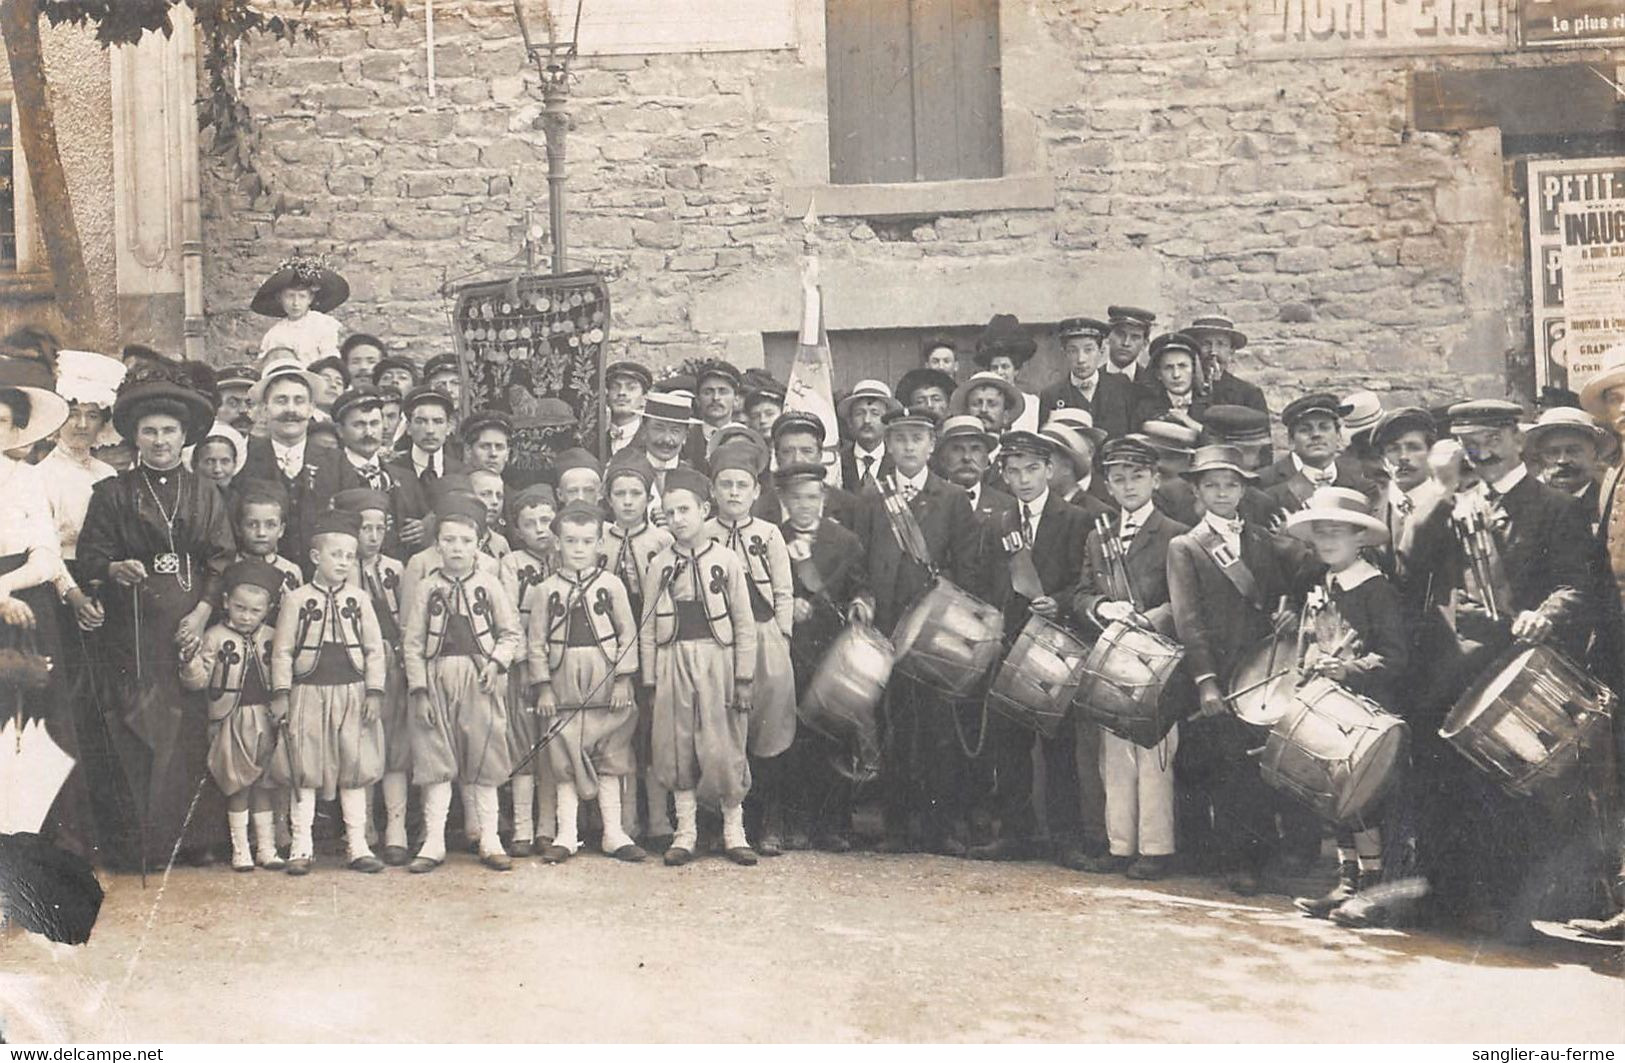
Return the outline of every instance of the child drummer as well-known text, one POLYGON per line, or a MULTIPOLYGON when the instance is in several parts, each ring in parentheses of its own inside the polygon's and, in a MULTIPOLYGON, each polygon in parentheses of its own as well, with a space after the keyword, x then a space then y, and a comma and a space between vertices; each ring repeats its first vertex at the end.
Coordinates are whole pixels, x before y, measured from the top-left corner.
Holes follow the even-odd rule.
MULTIPOLYGON (((626 588, 632 613, 641 623, 644 618, 643 579, 650 561, 673 542, 669 532, 648 520, 655 471, 639 448, 623 448, 608 463, 604 489, 613 522, 606 526, 599 548, 599 564, 620 579, 626 588)), ((623 788, 623 826, 628 834, 644 838, 649 846, 662 852, 669 848, 673 833, 670 795, 652 770, 650 750, 652 703, 641 688, 637 691, 638 721, 634 742, 639 772, 626 777, 623 788), (638 805, 639 781, 646 809, 646 831, 639 832, 638 805)))
MULTIPOLYGON (((1033 614, 1063 624, 1081 575, 1082 549, 1089 527, 1085 513, 1050 491, 1050 479, 1061 450, 1054 439, 1034 432, 1010 431, 1000 437, 1000 458, 1004 481, 1017 504, 1004 517, 1003 556, 994 560, 989 571, 990 602, 1003 610, 1006 646, 1015 641, 1033 614)), ((995 813, 1000 822, 998 838, 968 851, 972 859, 1001 860, 1029 859, 1037 855, 1035 811, 1032 800, 1033 766, 1033 731, 1019 723, 989 714, 988 735, 993 752, 997 782, 995 813)), ((1039 738, 1045 769, 1046 813, 1054 860, 1064 866, 1080 869, 1087 862, 1089 847, 1102 848, 1104 839, 1087 835, 1104 833, 1100 808, 1089 809, 1086 822, 1079 790, 1076 728, 1068 721, 1054 738, 1039 738)))
POLYGON ((374 874, 384 868, 366 842, 367 789, 383 776, 384 742, 381 719, 387 664, 381 630, 369 596, 349 582, 356 558, 359 523, 355 514, 329 510, 315 518, 310 551, 315 570, 311 582, 285 594, 279 610, 272 651, 272 716, 287 726, 269 776, 293 791, 290 817, 293 839, 286 871, 295 876, 309 873, 313 859, 312 828, 318 791, 328 800, 338 794, 352 870, 374 874))
MULTIPOLYGON (((799 700, 847 618, 865 625, 873 620, 873 601, 866 589, 867 559, 858 536, 824 514, 827 470, 818 462, 781 465, 774 475, 777 498, 787 516, 781 528, 794 577, 793 629, 790 644, 799 700)), ((787 848, 803 848, 808 844, 831 853, 851 850, 852 781, 833 768, 838 759, 859 758, 879 762, 878 725, 871 750, 854 750, 810 728, 800 728, 791 752, 796 778, 791 797, 791 822, 786 838, 787 848)))
POLYGON ((697 804, 721 807, 726 855, 737 864, 754 865, 758 857, 746 840, 742 803, 752 783, 746 752, 756 658, 756 630, 743 566, 732 552, 710 541, 705 525, 710 511, 710 481, 700 473, 681 467, 667 471, 661 502, 674 542, 651 560, 644 577, 644 611, 653 613, 653 623, 640 624, 640 664, 644 686, 653 688, 652 750, 654 769, 663 785, 673 792, 677 819, 676 834, 663 859, 671 867, 691 861, 697 841, 697 804))
POLYGON ((507 738, 506 673, 522 645, 517 615, 497 576, 477 567, 478 545, 485 532, 485 507, 476 499, 453 494, 439 505, 436 538, 438 561, 409 592, 404 603, 403 646, 410 701, 414 779, 423 790, 425 841, 407 870, 416 873, 432 872, 445 861, 445 826, 454 780, 471 793, 480 859, 490 870, 507 871, 513 866, 499 839, 497 789, 510 775, 512 763, 507 738))
POLYGON ((182 662, 180 680, 188 690, 208 690, 210 747, 207 762, 212 777, 226 798, 233 870, 247 872, 258 866, 277 871, 285 866, 276 849, 274 815, 281 794, 264 775, 276 743, 276 727, 270 716, 272 628, 265 623, 283 590, 283 574, 261 559, 251 558, 232 563, 223 573, 224 608, 223 621, 210 627, 193 655, 182 662), (256 845, 250 851, 249 828, 251 813, 256 845))
POLYGON ((387 866, 403 866, 409 861, 406 821, 411 750, 400 624, 403 563, 382 553, 389 525, 390 499, 386 493, 365 487, 344 489, 334 496, 333 506, 336 510, 355 514, 358 520, 358 556, 349 582, 366 591, 375 611, 383 639, 387 661, 381 718, 384 738, 384 771, 381 786, 386 822, 380 857, 387 866))
POLYGON ((717 447, 710 460, 716 514, 706 526, 710 539, 734 553, 745 570, 757 636, 757 652, 748 745, 753 777, 753 802, 759 802, 761 820, 757 852, 766 857, 783 853, 783 817, 789 761, 783 756, 790 748, 796 733, 795 684, 789 651, 794 599, 790 562, 782 535, 774 523, 750 515, 759 493, 759 476, 769 461, 766 451, 743 441, 717 447))
MULTIPOLYGON (((1309 496, 1306 508, 1292 513, 1286 520, 1285 533, 1309 543, 1326 570, 1324 581, 1309 590, 1302 613, 1300 643, 1306 646, 1302 671, 1305 678, 1324 677, 1393 711, 1399 679, 1408 657, 1407 635, 1398 592, 1361 550, 1384 545, 1390 536, 1384 523, 1372 514, 1364 494, 1347 488, 1322 487, 1309 496)), ((1336 825, 1339 866, 1339 883, 1322 898, 1297 898, 1294 905, 1305 914, 1351 926, 1380 925, 1387 915, 1381 903, 1362 895, 1383 880, 1383 834, 1373 817, 1362 823, 1336 825)))
POLYGON ((621 579, 599 567, 597 555, 603 517, 597 504, 581 501, 565 504, 553 522, 560 566, 537 587, 528 633, 528 666, 540 725, 554 735, 546 750, 557 779, 557 829, 542 856, 551 864, 565 861, 578 850, 577 825, 580 799, 598 801, 603 825, 602 850, 620 860, 640 863, 646 855, 623 830, 621 780, 635 769, 632 738, 637 722, 632 679, 638 672, 636 626, 621 579))
POLYGON ((1227 868, 1227 886, 1241 895, 1253 895, 1261 888, 1261 869, 1272 848, 1275 835, 1271 797, 1248 750, 1257 744, 1247 726, 1230 711, 1225 684, 1247 651, 1273 635, 1277 623, 1291 616, 1283 601, 1294 584, 1290 558, 1265 530, 1237 516, 1247 483, 1254 479, 1237 447, 1211 444, 1197 449, 1185 473, 1206 513, 1191 530, 1174 538, 1169 546, 1168 579, 1176 632, 1197 689, 1199 708, 1183 725, 1176 770, 1179 786, 1181 836, 1188 841, 1207 842, 1216 861, 1227 868))
MULTIPOLYGON (((509 852, 512 857, 526 858, 538 851, 537 830, 541 828, 541 849, 552 843, 553 824, 556 817, 555 795, 557 788, 549 757, 545 752, 530 756, 540 736, 528 670, 529 647, 527 635, 510 670, 508 697, 508 745, 515 766, 529 758, 529 763, 511 779, 512 832, 509 852)), ((527 634, 542 582, 553 572, 557 562, 552 526, 558 509, 553 488, 544 483, 525 487, 513 501, 511 527, 516 546, 499 561, 501 584, 516 610, 522 636, 527 634)))
MULTIPOLYGON (((1175 626, 1167 579, 1167 556, 1172 539, 1190 529, 1162 513, 1154 501, 1161 480, 1156 449, 1147 438, 1131 435, 1106 442, 1100 454, 1106 486, 1120 510, 1099 518, 1087 541, 1081 585, 1074 602, 1074 613, 1103 629, 1116 620, 1144 625, 1171 639, 1175 626)), ((1099 768, 1105 791, 1105 820, 1110 852, 1087 860, 1084 869, 1096 872, 1125 872, 1132 879, 1153 880, 1168 874, 1175 849, 1174 761, 1179 740, 1177 723, 1164 737, 1145 735, 1146 745, 1100 728, 1099 768)))

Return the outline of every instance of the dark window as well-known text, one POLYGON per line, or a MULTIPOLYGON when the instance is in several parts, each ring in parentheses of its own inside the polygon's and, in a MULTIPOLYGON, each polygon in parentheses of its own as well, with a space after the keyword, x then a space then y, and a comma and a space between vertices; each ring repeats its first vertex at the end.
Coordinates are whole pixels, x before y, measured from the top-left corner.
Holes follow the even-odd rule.
POLYGON ((18 262, 16 179, 20 169, 14 146, 13 112, 9 101, 0 100, 0 271, 15 272, 18 262))
POLYGON ((997 0, 827 0, 826 15, 831 181, 842 184, 885 183, 1002 176, 1002 134, 997 0))

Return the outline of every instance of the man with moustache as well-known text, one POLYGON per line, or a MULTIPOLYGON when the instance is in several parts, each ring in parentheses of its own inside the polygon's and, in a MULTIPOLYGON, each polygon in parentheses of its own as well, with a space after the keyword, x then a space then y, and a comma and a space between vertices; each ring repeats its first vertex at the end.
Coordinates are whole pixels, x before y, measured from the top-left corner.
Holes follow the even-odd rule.
MULTIPOLYGON (((781 469, 800 465, 823 464, 823 447, 826 434, 824 423, 818 415, 805 411, 786 411, 777 418, 771 428, 770 439, 775 467, 781 469)), ((838 486, 831 484, 826 486, 823 496, 823 515, 851 530, 854 526, 858 503, 857 496, 838 486)), ((777 493, 776 484, 771 479, 763 485, 752 514, 775 523, 783 523, 788 517, 777 493)))
POLYGON ((259 374, 250 366, 244 365, 226 366, 216 372, 215 381, 219 402, 216 419, 229 425, 247 437, 256 431, 255 405, 250 397, 250 391, 259 378, 259 374))
POLYGON ((1619 444, 1612 431, 1602 426, 1589 414, 1578 408, 1556 407, 1544 411, 1526 434, 1530 451, 1539 463, 1541 480, 1579 499, 1594 525, 1600 514, 1601 474, 1618 454, 1619 444))
POLYGON ((886 384, 878 380, 862 380, 837 403, 837 418, 846 428, 851 440, 841 445, 840 456, 843 485, 847 491, 857 494, 873 491, 876 480, 891 474, 893 467, 886 445, 886 434, 882 419, 886 414, 903 409, 886 384))
POLYGON ((344 459, 338 449, 308 445, 315 396, 322 383, 295 358, 268 362, 250 393, 250 399, 263 408, 269 438, 250 438, 240 477, 281 483, 288 493, 289 505, 278 554, 300 565, 308 579, 314 569, 309 550, 317 516, 329 509, 334 495, 345 486, 344 459))
POLYGON ((1247 345, 1247 337, 1236 328, 1230 319, 1221 315, 1211 315, 1197 318, 1183 331, 1195 339, 1199 348, 1209 402, 1214 405, 1236 405, 1248 407, 1268 414, 1269 410, 1262 388, 1232 373, 1234 353, 1247 345))
POLYGON ((1077 317, 1061 321, 1057 333, 1069 363, 1068 375, 1040 392, 1040 424, 1046 424, 1057 409, 1074 407, 1090 413, 1093 426, 1101 430, 1107 438, 1115 438, 1131 432, 1135 408, 1141 394, 1130 376, 1103 371, 1104 345, 1113 327, 1093 318, 1077 317))
POLYGON ((717 360, 705 364, 696 374, 693 410, 700 420, 691 426, 683 452, 683 459, 698 470, 706 468, 712 439, 720 428, 738 420, 739 398, 742 385, 742 375, 736 367, 725 361, 717 360))
POLYGON ((430 385, 420 385, 404 397, 402 407, 410 442, 405 453, 398 453, 384 466, 395 482, 392 494, 399 540, 393 556, 402 561, 434 544, 436 521, 430 498, 432 485, 442 477, 468 472, 463 462, 447 452, 446 443, 451 434, 455 406, 452 398, 442 390, 430 385))

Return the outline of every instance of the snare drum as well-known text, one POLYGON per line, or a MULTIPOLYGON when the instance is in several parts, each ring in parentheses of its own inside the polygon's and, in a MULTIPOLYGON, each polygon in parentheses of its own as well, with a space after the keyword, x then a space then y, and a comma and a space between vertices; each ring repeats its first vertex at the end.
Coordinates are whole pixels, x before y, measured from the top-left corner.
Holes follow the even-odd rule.
POLYGON ((1147 748, 1157 745, 1182 715, 1176 699, 1163 697, 1185 657, 1183 647, 1156 632, 1116 620, 1107 627, 1085 658, 1075 701, 1087 717, 1118 736, 1147 748))
POLYGON ((940 578, 901 618, 892 634, 898 671, 954 697, 964 695, 990 671, 1002 648, 1002 617, 998 610, 946 580, 940 578))
POLYGON ((1261 758, 1262 779, 1273 788, 1293 795, 1330 823, 1344 823, 1357 819, 1377 805, 1398 778, 1398 771, 1408 748, 1409 731, 1405 722, 1373 702, 1325 678, 1315 678, 1297 691, 1291 708, 1272 727, 1261 758))
POLYGON ((872 779, 880 770, 879 726, 877 707, 895 664, 891 643, 873 627, 855 623, 839 633, 826 652, 798 704, 798 716, 809 728, 848 745, 855 761, 849 777, 863 782, 872 779))
POLYGON ((1071 632, 1035 613, 1029 620, 996 673, 989 690, 986 703, 988 707, 1048 738, 1053 738, 1059 731, 1071 706, 1080 680, 1088 647, 1071 632))
POLYGON ((1229 700, 1237 717, 1247 723, 1262 727, 1272 727, 1293 708, 1300 678, 1297 666, 1297 648, 1295 635, 1275 634, 1266 637, 1240 659, 1229 681, 1228 689, 1239 693, 1231 695, 1229 700))
POLYGON ((1438 734, 1512 795, 1561 799, 1567 795, 1588 746, 1607 735, 1615 696, 1558 650, 1545 645, 1519 644, 1502 657, 1457 701, 1438 734))

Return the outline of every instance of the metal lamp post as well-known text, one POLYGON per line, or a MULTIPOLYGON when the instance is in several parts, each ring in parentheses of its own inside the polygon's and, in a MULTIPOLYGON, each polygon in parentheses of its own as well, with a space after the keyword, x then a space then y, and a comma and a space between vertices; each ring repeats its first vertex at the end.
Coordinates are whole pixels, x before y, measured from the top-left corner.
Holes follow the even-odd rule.
POLYGON ((545 135, 548 164, 549 215, 552 241, 552 274, 566 273, 565 173, 568 114, 565 108, 569 67, 578 53, 578 38, 582 0, 577 0, 575 13, 568 39, 560 39, 559 20, 551 0, 514 0, 513 8, 527 52, 536 63, 541 77, 544 107, 539 120, 545 135))

